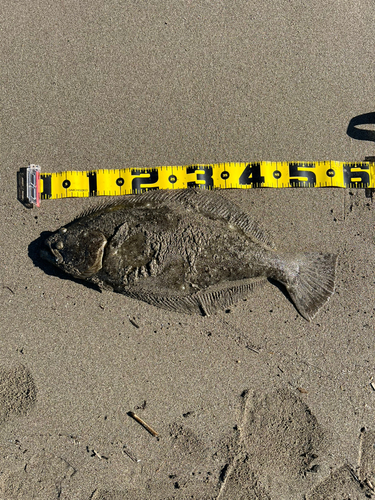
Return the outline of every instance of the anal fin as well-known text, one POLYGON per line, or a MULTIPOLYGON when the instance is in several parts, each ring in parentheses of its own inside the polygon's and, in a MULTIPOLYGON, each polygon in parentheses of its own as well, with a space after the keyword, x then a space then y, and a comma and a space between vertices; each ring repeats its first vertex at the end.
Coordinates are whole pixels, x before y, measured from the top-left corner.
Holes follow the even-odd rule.
POLYGON ((223 286, 215 286, 211 287, 204 292, 199 292, 195 295, 200 302, 200 306, 203 312, 207 317, 218 310, 228 308, 240 300, 247 297, 250 292, 255 288, 266 283, 268 278, 262 277, 258 278, 251 278, 233 282, 228 286, 227 282, 225 287, 223 286))
POLYGON ((267 282, 267 278, 259 277, 230 282, 225 282, 210 287, 203 291, 199 291, 193 294, 179 296, 178 294, 174 295, 169 294, 157 293, 142 287, 142 289, 136 290, 134 288, 125 290, 122 293, 128 296, 167 310, 178 312, 194 314, 200 314, 204 316, 208 316, 217 311, 222 310, 231 306, 240 300, 247 297, 254 288, 267 282))

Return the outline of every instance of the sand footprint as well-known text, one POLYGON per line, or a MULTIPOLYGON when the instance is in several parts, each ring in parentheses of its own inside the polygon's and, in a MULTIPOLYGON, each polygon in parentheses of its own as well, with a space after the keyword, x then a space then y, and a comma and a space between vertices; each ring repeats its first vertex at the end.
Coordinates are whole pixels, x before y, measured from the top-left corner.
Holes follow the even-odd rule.
POLYGON ((348 465, 343 465, 335 470, 309 493, 306 497, 306 500, 328 500, 333 499, 342 500, 340 499, 363 500, 375 497, 375 432, 363 430, 360 435, 359 448, 358 465, 355 469, 348 465))
POLYGON ((372 492, 373 496, 375 496, 375 431, 368 431, 362 430, 360 438, 360 446, 358 464, 358 475, 360 479, 363 484, 369 487, 372 492))
POLYGON ((140 497, 139 492, 135 491, 129 492, 131 491, 109 491, 105 489, 96 489, 90 497, 90 500, 125 500, 123 499, 132 500, 138 500, 143 497, 140 497))
POLYGON ((205 441, 203 436, 199 437, 193 429, 183 424, 175 422, 170 427, 169 435, 174 466, 168 470, 172 487, 171 494, 177 498, 184 498, 184 495, 192 495, 188 498, 213 498, 217 489, 218 478, 214 474, 216 464, 211 456, 210 447, 209 443, 205 441))
POLYGON ((45 499, 52 500, 60 498, 64 481, 70 478, 75 472, 73 467, 61 458, 50 454, 41 453, 33 456, 26 464, 5 472, 2 474, 0 482, 0 496, 1 500, 36 500, 45 499))
POLYGON ((298 498, 302 489, 306 488, 306 476, 315 471, 317 466, 314 462, 317 458, 323 441, 323 432, 317 420, 308 407, 301 399, 287 389, 283 389, 260 395, 255 394, 251 395, 244 394, 244 408, 243 421, 240 428, 241 442, 240 451, 229 468, 219 495, 219 500, 237 498, 262 499, 285 499, 298 498))
POLYGON ((306 495, 306 500, 348 500, 346 499, 355 500, 364 500, 371 497, 366 496, 360 485, 356 480, 349 466, 344 465, 332 472, 330 476, 321 482, 310 494, 306 495))
POLYGON ((229 470, 217 499, 218 500, 228 500, 232 499, 241 500, 272 500, 255 474, 252 470, 252 466, 249 462, 249 456, 245 454, 243 455, 238 455, 229 470))
POLYGON ((13 416, 24 415, 29 411, 36 402, 37 390, 32 376, 30 372, 27 368, 20 364, 8 369, 4 368, 0 368, 0 424, 5 422, 13 416))

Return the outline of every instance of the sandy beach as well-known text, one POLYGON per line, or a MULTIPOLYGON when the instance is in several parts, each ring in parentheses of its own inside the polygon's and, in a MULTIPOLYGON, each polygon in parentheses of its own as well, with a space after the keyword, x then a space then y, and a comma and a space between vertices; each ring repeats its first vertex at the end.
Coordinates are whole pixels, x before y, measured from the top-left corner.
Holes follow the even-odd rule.
POLYGON ((208 317, 169 312, 113 292, 101 291, 70 279, 40 260, 38 243, 45 232, 57 230, 99 199, 43 200, 40 208, 26 209, 17 199, 17 170, 35 162, 46 172, 238 161, 317 160, 361 161, 375 153, 374 142, 349 138, 346 128, 353 117, 374 111, 373 2, 344 0, 327 2, 267 1, 156 1, 20 2, 5 1, 3 5, 1 75, 3 94, 1 114, 0 221, 0 500, 215 500, 362 500, 375 497, 375 348, 374 335, 375 235, 375 204, 362 189, 259 189, 221 191, 223 195, 260 222, 281 252, 324 252, 338 254, 335 294, 310 323, 301 317, 285 293, 271 281, 228 309, 208 317), (128 413, 134 412, 158 433, 155 437, 128 413))

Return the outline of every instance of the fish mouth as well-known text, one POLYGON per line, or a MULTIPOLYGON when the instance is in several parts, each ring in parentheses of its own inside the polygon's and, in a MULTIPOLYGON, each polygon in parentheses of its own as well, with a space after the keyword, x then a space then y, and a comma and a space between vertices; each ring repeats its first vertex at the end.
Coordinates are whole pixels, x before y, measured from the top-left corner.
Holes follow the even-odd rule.
POLYGON ((53 249, 46 241, 45 244, 45 248, 42 248, 40 252, 40 257, 55 265, 58 265, 62 263, 64 259, 60 253, 57 249, 53 249))

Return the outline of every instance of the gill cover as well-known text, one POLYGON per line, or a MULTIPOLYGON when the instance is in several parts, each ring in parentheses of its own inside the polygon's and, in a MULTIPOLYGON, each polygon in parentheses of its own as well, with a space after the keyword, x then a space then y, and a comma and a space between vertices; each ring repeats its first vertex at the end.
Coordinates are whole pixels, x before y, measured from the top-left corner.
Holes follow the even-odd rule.
POLYGON ((73 275, 78 278, 89 278, 97 273, 102 267, 102 263, 104 254, 104 250, 107 243, 107 239, 101 231, 95 230, 82 230, 82 228, 76 228, 72 227, 68 228, 63 227, 45 241, 50 253, 49 260, 53 262, 57 267, 61 268, 66 272, 73 275))

